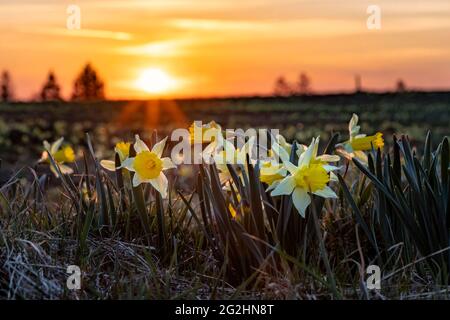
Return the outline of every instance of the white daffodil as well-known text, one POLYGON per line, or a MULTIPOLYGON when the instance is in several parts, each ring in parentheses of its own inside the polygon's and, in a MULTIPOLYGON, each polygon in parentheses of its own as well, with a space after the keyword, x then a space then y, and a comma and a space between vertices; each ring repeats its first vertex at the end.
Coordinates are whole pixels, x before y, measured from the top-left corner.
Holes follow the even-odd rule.
POLYGON ((208 158, 212 157, 216 152, 223 144, 223 139, 222 130, 221 126, 214 121, 209 122, 200 126, 195 122, 189 127, 190 139, 190 144, 208 144, 203 151, 203 157, 208 158))
MULTIPOLYGON (((269 187, 267 191, 273 190, 286 175, 287 171, 283 164, 278 161, 277 156, 289 162, 291 149, 288 149, 284 146, 274 143, 273 144, 271 149, 273 156, 270 160, 261 162, 260 179, 263 182, 267 183, 269 187)), ((330 174, 331 181, 337 181, 337 176, 331 171, 339 168, 328 164, 331 162, 338 162, 341 158, 336 155, 331 155, 325 154, 318 156, 319 137, 314 140, 314 147, 311 162, 313 164, 322 164, 330 174)), ((296 143, 296 154, 300 157, 308 148, 306 145, 296 143)))
MULTIPOLYGON (((292 194, 293 204, 300 214, 305 217, 306 210, 311 202, 311 194, 326 198, 337 198, 336 194, 328 185, 330 181, 330 171, 337 168, 321 161, 317 155, 317 151, 318 139, 313 139, 306 151, 301 154, 297 166, 291 163, 286 156, 286 153, 280 152, 280 157, 285 167, 289 173, 276 187, 271 193, 272 196, 287 195, 292 194)), ((278 150, 282 149, 281 146, 278 150)))
MULTIPOLYGON (((115 145, 115 151, 119 156, 120 162, 122 163, 127 159, 129 155, 129 151, 131 143, 127 142, 121 142, 123 141, 119 142, 115 145)), ((101 159, 100 164, 104 169, 111 171, 115 171, 116 169, 115 161, 109 160, 102 160, 101 159)))
POLYGON ((279 161, 280 153, 282 153, 282 155, 285 159, 289 160, 290 155, 292 148, 292 144, 286 142, 285 138, 281 135, 278 134, 272 142, 271 150, 270 148, 269 153, 269 158, 265 160, 260 161, 260 181, 267 184, 269 186, 266 191, 269 191, 275 188, 283 178, 287 175, 287 171, 282 162, 279 161))
POLYGON ((222 183, 224 183, 231 180, 232 178, 227 166, 227 164, 231 165, 236 166, 236 171, 240 174, 242 174, 241 169, 242 165, 246 171, 247 169, 246 162, 247 154, 249 155, 250 163, 254 164, 255 162, 252 158, 255 137, 252 136, 241 148, 235 148, 234 144, 229 141, 224 139, 223 142, 222 150, 219 151, 213 156, 214 162, 219 170, 219 176, 222 183))
MULTIPOLYGON (((318 149, 320 138, 321 137, 317 137, 315 141, 313 153, 312 152, 311 164, 319 164, 323 165, 326 170, 330 173, 330 180, 333 181, 338 181, 338 180, 337 176, 331 171, 337 170, 340 168, 329 164, 331 163, 340 161, 340 157, 337 155, 321 154, 323 155, 318 156, 318 149)), ((307 148, 305 145, 305 150, 306 152, 307 148)), ((301 155, 300 153, 299 158, 301 155)))
POLYGON ((368 151, 374 149, 383 148, 384 144, 383 134, 379 132, 372 136, 368 136, 365 134, 360 134, 360 127, 358 124, 358 116, 354 113, 349 123, 349 140, 337 145, 337 151, 341 154, 348 159, 355 157, 362 161, 362 162, 367 163, 367 156, 364 151, 368 151))
POLYGON ((62 174, 72 174, 74 170, 64 163, 73 163, 75 160, 75 155, 74 151, 72 147, 68 145, 62 147, 62 144, 65 138, 61 137, 60 139, 51 144, 47 141, 43 141, 44 148, 39 163, 48 163, 53 174, 57 177, 59 176, 57 171, 50 161, 49 152, 55 162, 58 166, 62 174))
POLYGON ((143 183, 149 183, 161 194, 163 198, 166 198, 168 193, 168 181, 163 172, 168 169, 176 168, 170 158, 162 158, 162 154, 167 140, 167 137, 153 146, 154 147, 150 150, 146 144, 136 134, 135 138, 134 149, 136 153, 136 157, 130 157, 124 160, 121 167, 125 168, 134 173, 132 184, 135 187, 143 183))

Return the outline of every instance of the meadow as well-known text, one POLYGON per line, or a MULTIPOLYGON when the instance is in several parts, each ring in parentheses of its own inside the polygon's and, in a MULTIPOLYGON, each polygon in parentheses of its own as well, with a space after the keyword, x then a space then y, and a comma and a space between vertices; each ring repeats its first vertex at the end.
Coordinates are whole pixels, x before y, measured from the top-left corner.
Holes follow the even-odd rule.
MULTIPOLYGON (((241 98, 185 100, 123 101, 80 103, 13 103, 0 105, 0 261, 0 297, 8 299, 390 299, 420 299, 449 298, 450 242, 449 153, 450 93, 416 93, 398 94, 370 94, 311 96, 283 98, 241 98), (102 167, 101 160, 110 159, 118 166, 143 152, 130 146, 125 157, 113 147, 121 140, 133 142, 137 133, 152 151, 161 139, 177 128, 188 128, 193 120, 215 121, 225 128, 276 128, 290 143, 282 163, 299 164, 298 171, 283 172, 298 178, 302 161, 309 161, 306 167, 327 166, 320 155, 341 156, 333 165, 334 180, 328 170, 324 184, 317 190, 310 185, 304 194, 311 203, 300 211, 298 201, 288 193, 272 192, 262 163, 219 166, 202 164, 168 170, 169 185, 167 196, 151 183, 134 184, 134 178, 142 173, 121 168, 109 171, 102 167), (342 156, 337 147, 349 139, 349 121, 353 113, 358 114, 361 134, 383 133, 384 143, 363 148, 366 160, 342 156), (45 161, 39 164, 45 139, 51 142, 63 136, 74 151, 75 162, 71 164, 72 174, 62 174, 59 154, 50 152, 45 161), (67 265, 78 265, 82 271, 81 290, 67 290, 67 265), (368 289, 366 268, 376 264, 381 270, 381 289, 368 289), (321 139, 315 149, 311 139, 319 135, 321 139), (229 176, 227 183, 221 178, 225 170, 229 176), (308 146, 316 151, 306 157, 308 146), (333 195, 316 192, 329 189, 333 195)), ((169 155, 170 142, 163 153, 169 155)), ((297 189, 305 184, 297 181, 297 189)))

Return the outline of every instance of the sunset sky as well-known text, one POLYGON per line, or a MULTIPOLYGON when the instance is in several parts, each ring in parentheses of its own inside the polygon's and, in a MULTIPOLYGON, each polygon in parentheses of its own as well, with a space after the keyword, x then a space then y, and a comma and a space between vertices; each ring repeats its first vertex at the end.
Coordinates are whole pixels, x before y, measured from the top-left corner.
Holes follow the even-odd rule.
POLYGON ((354 74, 361 74, 364 88, 381 90, 393 88, 398 78, 403 78, 408 87, 431 89, 450 88, 450 0, 379 0, 375 1, 355 0, 153 0, 102 1, 98 0, 0 0, 0 69, 10 69, 16 97, 20 99, 30 99, 38 93, 49 70, 54 70, 63 90, 63 96, 69 97, 75 76, 86 62, 91 62, 105 81, 107 97, 115 99, 142 98, 162 95, 181 97, 252 94, 270 94, 276 77, 282 75, 293 82, 302 70, 310 74, 313 89, 317 92, 354 89, 354 74), (382 30, 367 30, 367 7, 371 4, 379 5, 382 11, 382 30), (81 30, 67 30, 67 6, 76 3, 81 9, 81 30))

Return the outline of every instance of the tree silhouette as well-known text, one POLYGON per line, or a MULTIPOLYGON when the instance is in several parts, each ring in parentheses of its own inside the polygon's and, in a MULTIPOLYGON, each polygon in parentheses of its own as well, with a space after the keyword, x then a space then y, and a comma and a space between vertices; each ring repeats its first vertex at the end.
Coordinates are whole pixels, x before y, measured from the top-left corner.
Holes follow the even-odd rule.
POLYGON ((5 70, 6 71, 3 71, 1 78, 1 98, 3 102, 7 102, 12 100, 12 94, 11 81, 9 72, 5 70))
POLYGON ((396 92, 401 93, 407 92, 406 91, 406 86, 405 82, 401 79, 399 79, 396 84, 396 92))
POLYGON ((355 92, 357 93, 361 93, 363 89, 362 88, 362 80, 360 75, 358 74, 356 75, 355 76, 355 92))
POLYGON ((299 77, 297 86, 298 88, 298 94, 303 95, 307 95, 311 93, 311 83, 310 79, 306 73, 301 73, 299 77))
POLYGON ((84 67, 84 68, 75 81, 74 86, 72 97, 73 100, 85 101, 92 100, 100 100, 104 99, 104 85, 103 81, 101 81, 96 72, 89 63, 84 67))
POLYGON ((53 72, 51 71, 50 71, 46 82, 43 87, 40 94, 42 102, 43 101, 57 101, 62 100, 60 94, 60 87, 57 83, 56 78, 53 72))
POLYGON ((275 81, 274 94, 276 96, 288 96, 292 95, 293 91, 291 87, 283 76, 281 76, 275 81))

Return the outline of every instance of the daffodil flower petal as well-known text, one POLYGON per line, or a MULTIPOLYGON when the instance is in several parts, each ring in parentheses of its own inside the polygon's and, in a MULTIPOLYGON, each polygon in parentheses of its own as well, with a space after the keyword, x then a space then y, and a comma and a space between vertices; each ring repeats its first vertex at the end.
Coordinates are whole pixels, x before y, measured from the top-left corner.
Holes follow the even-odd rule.
POLYGON ((139 176, 139 175, 135 173, 133 177, 132 183, 133 185, 133 187, 137 187, 138 186, 143 182, 144 182, 139 176))
POLYGON ((293 203, 295 207, 303 218, 305 217, 307 208, 310 204, 311 202, 311 198, 309 194, 303 189, 299 188, 295 188, 294 192, 292 197, 293 203))
POLYGON ((310 162, 313 156, 314 151, 316 143, 316 141, 313 137, 312 142, 308 147, 307 149, 304 153, 303 152, 299 158, 298 167, 302 167, 304 165, 308 165, 310 162))
POLYGON ((45 140, 43 143, 45 150, 50 152, 52 147, 51 146, 49 142, 45 140))
POLYGON ((151 151, 155 153, 160 159, 163 153, 164 149, 167 139, 167 137, 162 140, 154 145, 151 151))
POLYGON ((357 125, 358 121, 359 120, 357 115, 355 114, 353 114, 351 120, 350 119, 348 130, 349 128, 350 137, 354 137, 354 136, 358 135, 358 134, 360 130, 360 126, 357 125))
POLYGON ((60 170, 62 174, 71 174, 73 173, 73 169, 72 168, 68 166, 63 164, 60 164, 58 165, 60 170))
POLYGON ((101 160, 100 163, 101 166, 105 169, 109 171, 114 171, 116 170, 115 163, 114 161, 108 160, 101 160))
POLYGON ((368 162, 368 158, 366 154, 362 151, 354 151, 354 156, 360 160, 364 163, 366 164, 368 162))
POLYGON ((157 178, 149 180, 150 184, 161 194, 162 198, 166 198, 167 196, 168 185, 168 181, 166 177, 163 173, 160 173, 160 174, 157 178))
POLYGON ((295 187, 295 179, 291 176, 289 176, 280 181, 278 185, 271 193, 272 196, 287 195, 291 194, 295 187))
POLYGON ((209 157, 214 154, 215 151, 217 147, 217 144, 214 142, 212 142, 204 149, 203 154, 204 157, 209 157))
POLYGON ((163 162, 163 170, 172 169, 172 168, 176 168, 176 166, 172 161, 170 158, 166 157, 161 159, 163 162))
POLYGON ((140 139, 139 135, 135 135, 135 140, 136 140, 134 144, 134 148, 136 152, 136 153, 140 153, 144 151, 149 151, 149 149, 147 145, 140 139))
POLYGON ((62 137, 56 141, 52 144, 50 149, 49 150, 52 155, 56 153, 60 148, 64 140, 64 137, 62 137))
POLYGON ((323 168, 328 172, 335 171, 333 170, 337 170, 340 168, 335 166, 329 165, 323 165, 323 168))
POLYGON ((323 154, 325 155, 317 156, 317 157, 320 161, 327 162, 338 162, 340 159, 341 158, 337 155, 333 155, 323 154))
POLYGON ((326 187, 320 190, 315 191, 314 194, 324 198, 337 198, 337 196, 336 194, 330 187, 326 186, 326 187))
POLYGON ((338 181, 338 177, 332 172, 330 172, 330 181, 336 182, 338 181))
POLYGON ((288 153, 282 146, 275 142, 273 142, 271 148, 274 153, 280 158, 282 162, 289 162, 290 156, 288 153))
POLYGON ((266 190, 266 192, 269 192, 273 190, 279 185, 281 180, 277 181, 276 181, 271 184, 266 190))
POLYGON ((133 164, 134 164, 134 159, 136 158, 128 158, 124 160, 121 165, 120 168, 125 168, 130 171, 135 171, 133 164))

